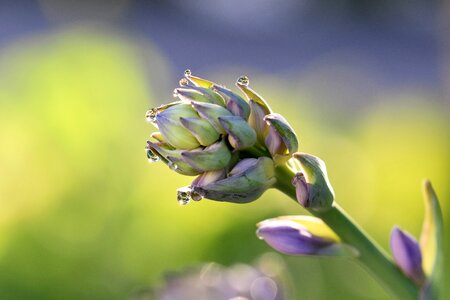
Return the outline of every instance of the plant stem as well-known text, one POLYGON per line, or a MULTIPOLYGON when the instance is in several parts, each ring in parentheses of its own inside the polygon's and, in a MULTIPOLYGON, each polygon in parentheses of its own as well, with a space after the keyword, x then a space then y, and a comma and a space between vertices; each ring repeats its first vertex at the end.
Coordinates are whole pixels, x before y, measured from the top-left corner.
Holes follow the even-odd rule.
MULTIPOLYGON (((341 207, 336 204, 331 208, 325 211, 307 210, 313 215, 321 219, 346 243, 357 249, 359 253, 358 259, 381 284, 385 288, 395 297, 399 299, 418 299, 419 296, 418 287, 414 284, 398 269, 380 246, 367 235, 345 212, 341 207)), ((290 183, 295 174, 295 172, 285 166, 281 166, 276 168, 277 181, 276 188, 297 202, 295 187, 290 183)))

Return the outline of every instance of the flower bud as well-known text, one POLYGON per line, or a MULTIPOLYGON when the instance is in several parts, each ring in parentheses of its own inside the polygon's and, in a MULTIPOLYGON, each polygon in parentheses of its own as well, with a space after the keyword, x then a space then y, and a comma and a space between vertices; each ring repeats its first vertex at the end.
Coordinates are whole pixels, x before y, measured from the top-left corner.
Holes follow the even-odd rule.
POLYGON ((203 173, 194 180, 191 184, 192 187, 199 187, 206 186, 206 185, 217 181, 225 178, 226 177, 226 173, 225 169, 222 169, 218 170, 208 171, 203 173))
MULTIPOLYGON (((183 159, 182 154, 182 150, 178 150, 174 149, 169 145, 165 143, 158 142, 154 143, 150 141, 147 141, 147 145, 146 149, 150 151, 153 155, 157 155, 161 160, 173 170, 181 174, 191 176, 201 174, 202 171, 194 168, 183 159)), ((155 159, 151 159, 155 161, 155 159)))
POLYGON ((293 154, 293 158, 300 164, 303 176, 299 174, 293 178, 293 185, 296 186, 297 199, 302 206, 316 210, 325 210, 331 207, 334 201, 334 192, 328 178, 325 163, 319 158, 309 154, 297 152, 293 154), (306 192, 308 196, 304 196, 306 192))
POLYGON ((186 88, 178 88, 174 90, 174 94, 181 100, 187 102, 195 101, 200 102, 211 103, 223 106, 225 106, 224 100, 220 95, 209 89, 201 87, 192 87, 186 88))
POLYGON ((391 250, 395 261, 397 265, 406 276, 413 280, 416 284, 420 286, 424 283, 425 277, 422 267, 422 256, 420 248, 418 243, 415 238, 408 233, 403 231, 397 227, 394 227, 391 233, 391 237, 390 242, 391 250))
POLYGON ((202 146, 208 146, 212 144, 218 140, 220 135, 214 128, 208 120, 196 117, 197 118, 180 118, 181 123, 197 140, 202 146))
POLYGON ((221 106, 214 104, 210 103, 192 102, 192 106, 196 112, 197 111, 199 115, 209 121, 212 126, 216 129, 216 131, 222 134, 226 134, 226 132, 219 122, 218 118, 224 116, 232 116, 231 112, 221 106))
POLYGON ((425 181, 423 185, 423 196, 425 204, 425 215, 420 238, 420 244, 423 255, 424 269, 427 275, 431 275, 434 268, 439 268, 439 262, 442 258, 443 225, 442 214, 438 199, 430 181, 425 181))
POLYGON ((234 149, 239 150, 243 149, 248 148, 254 145, 256 141, 256 133, 248 124, 245 120, 238 116, 223 116, 218 118, 219 122, 224 129, 228 134, 228 140, 230 144, 234 149))
POLYGON ((423 184, 423 196, 425 204, 425 215, 422 227, 422 231, 420 237, 420 246, 423 259, 423 266, 424 272, 427 278, 427 281, 423 289, 423 294, 421 299, 438 299, 442 292, 442 285, 444 274, 444 253, 443 246, 444 240, 443 227, 444 229, 442 213, 440 206, 439 201, 430 181, 425 180, 423 184))
POLYGON ((221 169, 226 167, 230 161, 231 157, 231 154, 227 146, 223 140, 222 140, 207 147, 203 149, 199 148, 194 150, 180 152, 184 161, 188 163, 192 167, 197 170, 208 171, 221 169))
POLYGON ((265 240, 269 245, 279 252, 290 255, 340 255, 345 253, 339 238, 324 222, 317 218, 309 216, 284 216, 263 221, 257 224, 257 236, 261 239, 265 240))
POLYGON ((294 177, 292 181, 292 183, 295 187, 296 191, 296 197, 298 202, 304 207, 308 207, 309 193, 309 187, 307 182, 306 184, 306 180, 304 174, 299 172, 294 177))
POLYGON ((192 72, 188 69, 189 70, 185 70, 184 75, 187 80, 195 86, 197 87, 210 88, 215 85, 217 85, 213 82, 208 80, 192 75, 192 72))
POLYGON ((248 103, 238 95, 227 89, 221 86, 217 85, 216 84, 213 88, 216 92, 220 94, 225 100, 227 109, 231 111, 235 116, 239 116, 243 118, 244 120, 248 120, 248 118, 250 114, 250 107, 248 103))
POLYGON ((276 181, 274 174, 274 168, 273 161, 269 158, 265 157, 261 157, 257 159, 250 158, 241 160, 231 171, 228 177, 208 184, 193 187, 193 190, 204 197, 213 200, 239 203, 246 203, 255 200, 262 195, 264 191, 271 187, 276 181))
POLYGON ((193 149, 199 147, 200 145, 196 138, 185 128, 181 125, 180 118, 193 118, 198 117, 197 113, 195 112, 189 104, 176 104, 178 105, 171 106, 161 112, 157 113, 156 118, 156 123, 162 135, 167 141, 170 145, 176 148, 185 149, 193 149))
POLYGON ((272 112, 269 106, 263 98, 251 89, 248 86, 248 80, 238 80, 237 85, 243 92, 249 101, 250 110, 251 110, 248 121, 251 127, 256 131, 258 139, 264 145, 265 138, 268 132, 268 124, 264 121, 264 117, 272 112))
POLYGON ((291 157, 292 153, 296 152, 298 148, 298 141, 295 132, 285 118, 279 114, 275 113, 265 115, 264 119, 269 126, 269 131, 265 139, 265 144, 274 159, 275 163, 281 164, 287 161, 291 157))

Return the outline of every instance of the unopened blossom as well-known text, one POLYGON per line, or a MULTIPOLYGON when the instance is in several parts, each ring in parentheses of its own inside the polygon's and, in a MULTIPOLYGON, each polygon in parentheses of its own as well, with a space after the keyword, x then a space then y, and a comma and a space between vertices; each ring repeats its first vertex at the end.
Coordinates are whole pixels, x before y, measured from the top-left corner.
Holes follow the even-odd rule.
POLYGON ((417 241, 413 236, 397 227, 394 227, 391 233, 391 237, 390 242, 391 249, 395 262, 405 275, 412 279, 416 284, 421 285, 423 284, 425 277, 424 272, 422 266, 422 255, 420 247, 417 241))
POLYGON ((265 241, 276 250, 282 253, 290 255, 299 255, 303 256, 314 255, 336 255, 342 253, 341 242, 338 236, 325 224, 320 219, 309 216, 284 216, 262 221, 257 226, 257 236, 265 241))
POLYGON ((213 200, 240 203, 250 202, 261 196, 264 191, 274 186, 276 182, 275 168, 289 160, 298 147, 297 138, 292 128, 281 115, 273 113, 266 101, 248 86, 248 78, 244 76, 239 78, 236 85, 243 93, 243 97, 220 85, 192 75, 188 69, 180 83, 180 87, 174 90, 175 101, 149 110, 146 115, 147 120, 159 130, 151 134, 151 138, 147 143, 146 151, 150 161, 161 161, 180 174, 191 176, 199 176, 191 184, 178 190, 178 199, 181 204, 187 204, 191 199, 198 200, 204 197, 213 200))

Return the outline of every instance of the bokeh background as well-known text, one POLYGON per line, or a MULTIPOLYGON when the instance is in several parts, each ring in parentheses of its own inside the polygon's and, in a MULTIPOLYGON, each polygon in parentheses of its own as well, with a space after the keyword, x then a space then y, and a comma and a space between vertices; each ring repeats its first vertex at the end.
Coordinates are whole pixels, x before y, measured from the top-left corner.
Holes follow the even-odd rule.
MULTIPOLYGON (((236 78, 244 73, 250 77, 252 87, 262 94, 275 110, 286 116, 298 133, 302 151, 314 153, 326 161, 338 202, 387 249, 389 231, 395 223, 417 236, 420 232, 423 210, 420 185, 423 178, 431 179, 440 198, 448 225, 450 218, 449 196, 450 138, 450 5, 444 1, 278 1, 274 0, 154 1, 122 0, 72 1, 68 0, 6 1, 0 2, 0 299, 127 299, 142 291, 163 285, 165 275, 209 260, 228 265, 238 262, 251 262, 270 249, 255 237, 255 223, 269 217, 305 212, 277 191, 269 191, 259 201, 246 205, 224 204, 206 200, 181 207, 176 200, 176 188, 187 185, 191 179, 173 173, 161 164, 148 164, 144 150, 145 142, 153 128, 143 119, 146 109, 171 100, 172 91, 185 69, 191 68, 195 74, 232 87, 236 78)), ((295 289, 293 299, 388 299, 387 295, 365 271, 349 260, 284 257, 295 289)))

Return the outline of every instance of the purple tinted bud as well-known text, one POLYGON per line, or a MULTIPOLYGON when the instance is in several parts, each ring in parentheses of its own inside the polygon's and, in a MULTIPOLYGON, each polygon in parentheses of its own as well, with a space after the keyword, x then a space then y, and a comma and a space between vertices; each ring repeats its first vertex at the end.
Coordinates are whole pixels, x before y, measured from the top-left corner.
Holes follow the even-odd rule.
POLYGON ((331 255, 336 254, 339 250, 338 238, 319 220, 312 217, 300 216, 302 217, 283 217, 266 220, 258 224, 257 234, 259 238, 263 239, 272 247, 276 250, 285 254, 292 255, 331 255), (306 224, 310 223, 317 233, 310 231, 307 227, 295 220, 297 219, 301 220, 305 218, 306 224), (317 232, 321 233, 320 236, 317 232))
POLYGON ((245 203, 253 201, 260 197, 264 192, 275 184, 276 180, 274 176, 274 168, 273 161, 269 158, 265 157, 261 157, 257 159, 248 158, 241 161, 233 168, 226 178, 201 186, 194 186, 193 190, 205 198, 218 201, 223 201, 237 203, 245 203))
POLYGON ((258 139, 261 143, 264 143, 265 137, 267 135, 269 126, 264 119, 264 117, 273 112, 269 106, 263 98, 251 89, 248 86, 248 78, 244 77, 240 77, 236 84, 241 90, 245 95, 249 102, 250 110, 250 115, 248 121, 251 127, 256 131, 258 139))
POLYGON ((234 115, 239 116, 246 120, 247 120, 250 114, 250 108, 248 103, 238 95, 227 89, 221 86, 217 85, 216 85, 212 88, 221 95, 226 101, 226 105, 227 107, 234 115))
POLYGON ((229 173, 229 176, 233 176, 238 175, 246 171, 258 162, 258 159, 254 158, 246 158, 248 159, 244 159, 237 163, 229 173))
POLYGON ((422 266, 422 256, 420 248, 418 243, 415 238, 408 233, 403 231, 397 227, 394 227, 391 233, 390 245, 393 256, 396 263, 403 273, 415 282, 416 284, 421 285, 423 284, 425 278, 422 266))
POLYGON ((298 140, 294 131, 290 125, 284 117, 277 113, 273 113, 265 116, 264 119, 269 127, 268 133, 265 139, 265 144, 274 159, 276 163, 283 163, 287 161, 291 156, 293 152, 297 151, 298 147, 298 140))
POLYGON ((205 172, 196 178, 191 184, 192 187, 201 187, 225 178, 226 177, 226 173, 225 169, 221 169, 223 170, 217 170, 205 172))
POLYGON ((234 149, 239 150, 251 147, 255 144, 257 138, 256 133, 248 124, 245 120, 238 116, 225 116, 217 118, 224 129, 228 134, 228 139, 230 144, 234 149))
POLYGON ((278 152, 280 153, 284 153, 286 151, 286 147, 278 132, 273 127, 269 127, 269 131, 265 139, 265 144, 271 154, 274 154, 278 152))
POLYGON ((291 183, 295 186, 296 190, 296 197, 298 202, 304 207, 308 207, 309 205, 309 187, 307 182, 303 173, 297 173, 294 177, 291 183))

